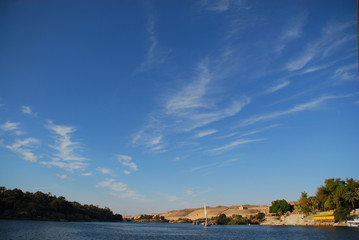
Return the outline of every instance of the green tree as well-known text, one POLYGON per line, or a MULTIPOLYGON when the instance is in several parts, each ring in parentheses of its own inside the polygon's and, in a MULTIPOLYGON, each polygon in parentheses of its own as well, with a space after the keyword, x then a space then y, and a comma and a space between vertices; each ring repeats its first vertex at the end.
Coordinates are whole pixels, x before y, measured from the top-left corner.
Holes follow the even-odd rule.
POLYGON ((344 195, 346 187, 346 183, 339 178, 332 178, 330 179, 326 179, 325 182, 324 186, 321 186, 318 188, 316 196, 319 203, 320 208, 323 210, 333 210, 340 207, 346 207, 346 202, 344 199, 344 195))
POLYGON ((359 200, 359 196, 357 192, 350 189, 349 189, 345 192, 344 197, 344 199, 351 204, 352 209, 355 209, 355 201, 358 200, 359 200))
POLYGON ((59 197, 52 200, 49 205, 54 211, 63 213, 70 214, 74 212, 73 209, 73 205, 69 202, 63 197, 59 197))
POLYGON ((248 224, 249 222, 249 220, 245 217, 240 216, 242 215, 233 215, 231 219, 228 220, 230 221, 227 221, 228 224, 233 225, 239 225, 248 224))
POLYGON ((139 219, 142 220, 152 220, 153 219, 153 215, 141 215, 139 219))
POLYGON ((215 217, 214 222, 215 224, 220 225, 224 225, 228 224, 229 220, 226 216, 225 214, 220 214, 219 216, 215 217))
POLYGON ((280 215, 287 213, 288 211, 292 212, 293 210, 293 206, 289 204, 286 200, 282 199, 284 200, 280 200, 272 201, 272 204, 270 208, 270 213, 278 213, 280 215))
POLYGON ((316 198, 318 200, 319 204, 319 208, 320 210, 324 210, 326 209, 325 204, 328 199, 330 194, 327 189, 323 186, 321 186, 317 189, 316 198))
POLYGON ((307 193, 306 192, 302 192, 299 201, 298 205, 299 211, 307 215, 311 212, 310 204, 307 193))
POLYGON ((339 221, 345 221, 350 212, 347 208, 341 207, 337 208, 334 212, 334 217, 336 222, 339 221))
POLYGON ((262 220, 265 218, 265 213, 259 212, 255 217, 256 219, 261 221, 262 220))
POLYGON ((312 196, 308 198, 309 205, 311 209, 311 212, 314 213, 315 213, 315 212, 318 208, 319 201, 318 200, 315 196, 312 196))
POLYGON ((349 189, 353 191, 356 191, 354 190, 359 189, 359 181, 357 181, 352 178, 348 179, 347 177, 346 181, 346 185, 347 189, 349 189))
POLYGON ((330 194, 324 204, 324 209, 327 210, 331 210, 335 209, 335 204, 333 198, 332 194, 331 196, 330 194))

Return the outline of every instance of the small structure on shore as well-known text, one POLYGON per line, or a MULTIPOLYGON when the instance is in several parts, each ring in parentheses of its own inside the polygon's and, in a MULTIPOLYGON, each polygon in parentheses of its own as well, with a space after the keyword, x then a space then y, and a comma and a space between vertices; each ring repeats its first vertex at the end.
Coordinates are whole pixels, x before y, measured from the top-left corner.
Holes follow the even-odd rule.
POLYGON ((335 220, 334 213, 333 211, 330 211, 326 212, 319 212, 315 215, 314 216, 314 221, 327 222, 334 222, 335 220))
POLYGON ((249 206, 248 204, 246 205, 242 205, 237 208, 240 210, 247 210, 249 206))

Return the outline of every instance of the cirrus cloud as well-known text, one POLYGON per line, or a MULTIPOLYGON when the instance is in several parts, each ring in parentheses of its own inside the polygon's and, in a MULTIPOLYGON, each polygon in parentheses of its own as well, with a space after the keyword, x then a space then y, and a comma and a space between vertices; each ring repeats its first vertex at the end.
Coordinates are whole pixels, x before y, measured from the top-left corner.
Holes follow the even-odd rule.
POLYGON ((20 140, 16 140, 16 142, 14 144, 5 146, 7 148, 11 150, 11 151, 19 154, 22 155, 23 159, 28 161, 31 162, 35 162, 38 160, 38 156, 35 154, 33 152, 31 148, 35 147, 33 146, 39 144, 39 142, 37 139, 33 138, 26 138, 28 139, 20 140))
MULTIPOLYGON (((137 171, 138 169, 137 165, 133 162, 132 163, 132 158, 131 156, 123 155, 117 155, 117 160, 124 166, 128 168, 133 171, 137 171)), ((127 170, 126 169, 125 174, 129 174, 131 172, 127 170)))

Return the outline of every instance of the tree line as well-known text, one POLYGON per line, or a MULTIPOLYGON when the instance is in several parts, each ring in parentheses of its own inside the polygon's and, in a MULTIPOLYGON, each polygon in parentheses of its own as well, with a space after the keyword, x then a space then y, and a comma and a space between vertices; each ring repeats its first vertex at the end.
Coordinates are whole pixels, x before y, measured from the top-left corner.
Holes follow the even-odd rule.
MULTIPOLYGON (((264 213, 259 212, 258 214, 249 216, 250 217, 244 217, 241 215, 234 215, 228 218, 225 214, 221 214, 215 217, 212 217, 209 221, 210 224, 223 225, 237 225, 258 224, 263 221, 265 217, 264 213)), ((176 220, 172 220, 170 221, 159 215, 141 215, 140 217, 134 218, 124 218, 124 221, 129 222, 160 222, 165 223, 169 222, 174 223, 194 223, 198 224, 206 222, 204 218, 193 220, 186 218, 180 218, 176 220)))
POLYGON ((165 223, 169 222, 169 220, 165 219, 165 217, 158 215, 141 215, 141 216, 137 218, 131 217, 133 218, 124 218, 124 221, 129 222, 152 222, 161 223, 165 223))
POLYGON ((273 213, 283 214, 289 211, 292 212, 295 208, 295 210, 306 215, 313 214, 320 211, 334 211, 334 216, 336 221, 342 221, 346 220, 351 211, 359 207, 359 181, 357 181, 352 178, 348 179, 348 177, 345 181, 338 178, 331 178, 329 179, 325 179, 324 184, 319 187, 316 192, 315 196, 308 196, 307 192, 302 192, 300 198, 294 206, 290 206, 285 200, 277 200, 272 202, 272 206, 270 208, 270 212, 273 213))
POLYGON ((19 189, 15 189, 11 190, 4 187, 0 187, 0 218, 5 219, 25 219, 48 220, 84 221, 91 221, 95 220, 100 221, 123 221, 122 215, 113 213, 108 207, 102 208, 97 206, 84 204, 83 205, 75 201, 74 202, 68 201, 63 196, 57 197, 49 193, 45 193, 38 191, 34 193, 28 192, 24 192, 19 189))
POLYGON ((241 215, 233 215, 232 217, 228 217, 224 214, 220 214, 219 216, 213 218, 212 220, 214 224, 219 225, 242 225, 253 224, 257 224, 261 223, 264 219, 265 218, 265 214, 261 212, 259 212, 259 213, 255 215, 251 215, 248 217, 244 217, 241 215))

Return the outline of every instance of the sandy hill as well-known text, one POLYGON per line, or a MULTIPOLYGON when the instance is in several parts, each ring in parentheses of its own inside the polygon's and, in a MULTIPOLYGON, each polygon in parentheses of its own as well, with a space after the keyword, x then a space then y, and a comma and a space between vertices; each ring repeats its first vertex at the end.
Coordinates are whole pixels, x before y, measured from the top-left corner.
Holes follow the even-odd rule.
MULTIPOLYGON (((211 207, 207 207, 207 214, 208 218, 215 217, 223 213, 227 216, 238 215, 246 216, 255 215, 260 212, 266 213, 269 211, 269 207, 265 205, 242 205, 240 206, 233 206, 229 207, 223 206, 211 207)), ((176 220, 180 218, 187 218, 193 220, 204 218, 204 211, 203 207, 201 208, 189 209, 175 210, 159 214, 169 220, 176 220)))

